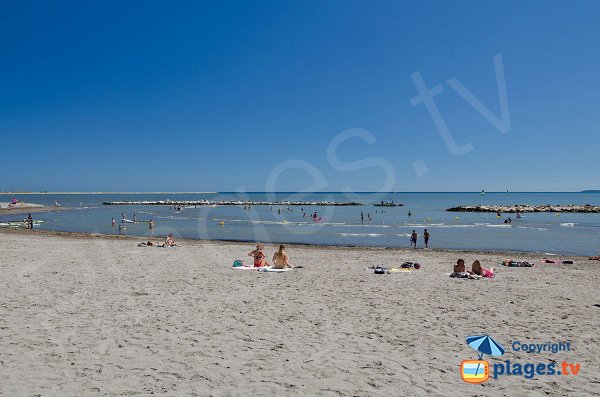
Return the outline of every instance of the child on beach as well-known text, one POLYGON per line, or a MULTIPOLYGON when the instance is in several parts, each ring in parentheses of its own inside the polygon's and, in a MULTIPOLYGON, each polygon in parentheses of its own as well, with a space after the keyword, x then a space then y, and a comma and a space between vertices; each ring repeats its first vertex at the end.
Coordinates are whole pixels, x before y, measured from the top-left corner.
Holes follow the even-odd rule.
POLYGON ((256 243, 256 249, 248 253, 248 256, 252 256, 254 259, 254 267, 261 267, 268 266, 268 262, 266 261, 266 257, 264 253, 264 244, 260 243, 256 243))

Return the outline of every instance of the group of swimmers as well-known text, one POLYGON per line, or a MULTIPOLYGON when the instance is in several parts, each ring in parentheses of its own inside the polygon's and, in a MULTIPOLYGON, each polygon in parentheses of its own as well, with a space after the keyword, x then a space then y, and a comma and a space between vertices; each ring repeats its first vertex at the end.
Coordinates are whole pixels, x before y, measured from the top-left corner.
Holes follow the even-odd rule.
POLYGON ((467 270, 463 259, 458 259, 457 262, 453 267, 453 271, 450 275, 450 277, 458 278, 481 277, 489 278, 493 278, 495 274, 495 268, 486 268, 482 267, 479 261, 475 260, 471 266, 471 270, 467 270))
POLYGON ((254 267, 269 267, 277 269, 283 269, 287 267, 293 267, 289 262, 289 257, 285 251, 285 244, 280 244, 278 251, 274 253, 272 260, 274 264, 270 264, 267 260, 265 252, 265 248, 263 243, 256 243, 256 249, 248 253, 248 256, 252 256, 253 258, 254 267))

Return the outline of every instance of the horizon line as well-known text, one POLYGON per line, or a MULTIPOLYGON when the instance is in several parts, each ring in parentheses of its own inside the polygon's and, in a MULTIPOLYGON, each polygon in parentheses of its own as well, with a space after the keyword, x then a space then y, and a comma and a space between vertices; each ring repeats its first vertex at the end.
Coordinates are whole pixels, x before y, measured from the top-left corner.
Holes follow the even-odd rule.
MULTIPOLYGON (((245 192, 227 191, 147 191, 130 192, 112 191, 0 191, 0 195, 7 195, 11 194, 18 195, 33 195, 37 194, 44 195, 65 195, 70 194, 77 195, 88 194, 92 195, 109 194, 203 194, 294 194, 302 193, 307 194, 342 194, 346 193, 357 194, 406 194, 423 193, 427 194, 432 193, 460 193, 481 194, 481 191, 389 191, 385 192, 373 191, 359 191, 355 192, 339 191, 318 191, 314 192, 292 191, 249 191, 245 192)), ((590 189, 576 191, 486 191, 485 194, 500 194, 523 193, 600 193, 600 190, 590 189)))

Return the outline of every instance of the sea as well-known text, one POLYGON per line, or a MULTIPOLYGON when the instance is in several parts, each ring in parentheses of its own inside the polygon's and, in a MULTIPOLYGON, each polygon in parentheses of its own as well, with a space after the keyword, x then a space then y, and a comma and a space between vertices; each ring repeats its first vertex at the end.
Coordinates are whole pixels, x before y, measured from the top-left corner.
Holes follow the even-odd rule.
MULTIPOLYGON (((600 205, 600 193, 527 193, 523 192, 449 193, 320 193, 246 193, 231 192, 227 193, 130 193, 90 194, 0 194, 0 201, 8 202, 14 197, 28 202, 52 206, 57 202, 62 208, 56 212, 33 213, 34 219, 45 221, 35 229, 106 234, 121 234, 146 237, 150 240, 161 240, 171 232, 176 237, 211 240, 351 246, 410 247, 409 237, 414 229, 418 235, 418 247, 422 249, 424 228, 430 232, 429 248, 542 253, 548 255, 600 255, 600 214, 550 213, 526 213, 518 220, 514 214, 503 214, 499 219, 495 213, 465 213, 447 212, 448 208, 461 205, 572 204, 600 205), (178 211, 168 206, 134 205, 102 205, 108 201, 156 201, 160 200, 187 201, 198 200, 303 201, 355 201, 365 204, 360 206, 327 206, 309 205, 301 207, 280 205, 268 206, 187 206, 178 211), (120 223, 123 213, 128 220, 135 214, 137 221, 154 221, 156 227, 151 230, 146 223, 120 223), (377 207, 372 204, 383 201, 403 202, 403 207, 377 207), (315 223, 311 216, 316 211, 321 221, 315 223), (123 227, 111 227, 112 217, 123 227), (508 216, 512 218, 512 224, 503 223, 508 216), (365 217, 361 222, 361 211, 365 217)), ((6 214, 0 216, 0 222, 23 220, 24 214, 6 214)))

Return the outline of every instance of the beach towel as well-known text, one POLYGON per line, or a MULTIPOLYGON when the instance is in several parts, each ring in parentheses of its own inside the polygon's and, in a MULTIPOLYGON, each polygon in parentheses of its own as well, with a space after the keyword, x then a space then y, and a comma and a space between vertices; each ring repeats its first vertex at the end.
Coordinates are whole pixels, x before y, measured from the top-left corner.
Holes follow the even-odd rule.
POLYGON ((281 269, 269 267, 261 267, 257 268, 259 272, 277 272, 277 273, 281 272, 285 272, 290 270, 290 268, 283 268, 281 269))
POLYGON ((509 267, 533 267, 536 265, 535 264, 527 262, 528 261, 511 261, 507 264, 506 262, 502 262, 501 265, 509 267))

